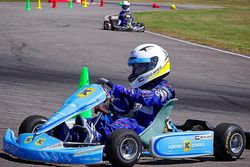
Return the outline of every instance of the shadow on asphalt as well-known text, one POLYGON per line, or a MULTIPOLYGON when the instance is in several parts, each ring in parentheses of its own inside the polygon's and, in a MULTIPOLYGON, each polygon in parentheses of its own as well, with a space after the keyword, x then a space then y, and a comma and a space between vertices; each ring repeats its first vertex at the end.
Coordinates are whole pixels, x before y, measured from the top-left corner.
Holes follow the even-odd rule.
POLYGON ((197 158, 181 159, 172 159, 174 160, 166 159, 156 159, 144 160, 142 157, 141 160, 136 164, 143 165, 147 165, 145 166, 150 165, 150 166, 153 165, 170 165, 187 164, 198 163, 210 161, 218 161, 213 157, 201 157, 197 158))
POLYGON ((19 159, 11 156, 5 153, 0 153, 0 157, 1 159, 5 159, 5 160, 19 163, 26 164, 35 165, 50 166, 65 167, 64 165, 60 166, 61 165, 56 165, 50 164, 39 162, 32 162, 19 159))
MULTIPOLYGON (((147 166, 158 165, 170 165, 187 164, 191 164, 212 161, 218 161, 213 157, 203 157, 184 159, 172 159, 174 160, 166 159, 151 158, 145 157, 141 157, 140 161, 136 163, 139 165, 147 166)), ((0 153, 0 158, 5 160, 19 163, 31 165, 48 166, 63 167, 72 166, 68 164, 51 164, 39 162, 34 162, 22 160, 11 156, 5 153, 0 153)), ((91 166, 96 166, 101 167, 99 166, 108 167, 112 167, 112 165, 107 162, 107 163, 96 165, 88 165, 91 166)), ((77 164, 76 166, 78 166, 77 164)))

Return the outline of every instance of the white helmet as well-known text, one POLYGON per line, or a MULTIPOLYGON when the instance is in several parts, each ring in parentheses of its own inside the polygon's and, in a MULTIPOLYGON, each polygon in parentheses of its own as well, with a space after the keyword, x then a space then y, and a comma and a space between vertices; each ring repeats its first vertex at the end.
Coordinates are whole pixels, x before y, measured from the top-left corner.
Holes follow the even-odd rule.
POLYGON ((169 74, 170 70, 170 62, 168 53, 162 48, 159 46, 155 44, 143 44, 138 46, 130 53, 128 61, 128 65, 132 67, 132 71, 128 78, 129 81, 132 88, 138 88, 153 80, 163 78, 169 74))
POLYGON ((125 11, 129 11, 130 9, 130 3, 127 1, 123 1, 122 4, 122 10, 125 11))

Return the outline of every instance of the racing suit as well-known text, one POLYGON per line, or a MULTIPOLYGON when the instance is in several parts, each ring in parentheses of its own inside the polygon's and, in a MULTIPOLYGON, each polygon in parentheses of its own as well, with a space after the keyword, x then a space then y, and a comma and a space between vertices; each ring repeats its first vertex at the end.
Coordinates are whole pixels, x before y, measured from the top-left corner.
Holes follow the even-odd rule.
POLYGON ((119 21, 117 25, 120 26, 128 26, 128 20, 132 19, 130 20, 132 20, 131 23, 133 23, 134 18, 131 12, 127 11, 121 11, 119 14, 118 19, 119 21))
POLYGON ((166 103, 166 102, 175 97, 175 92, 166 80, 161 79, 151 84, 144 89, 134 88, 126 88, 121 85, 114 85, 112 89, 113 91, 113 96, 117 99, 115 99, 110 107, 113 113, 118 113, 111 116, 106 116, 105 124, 102 124, 102 126, 97 127, 98 130, 103 136, 105 138, 111 134, 114 130, 122 128, 126 128, 131 129, 135 131, 139 134, 152 122, 159 111, 166 103), (127 114, 132 110, 134 111, 134 117, 132 118, 124 117, 119 116, 127 114))

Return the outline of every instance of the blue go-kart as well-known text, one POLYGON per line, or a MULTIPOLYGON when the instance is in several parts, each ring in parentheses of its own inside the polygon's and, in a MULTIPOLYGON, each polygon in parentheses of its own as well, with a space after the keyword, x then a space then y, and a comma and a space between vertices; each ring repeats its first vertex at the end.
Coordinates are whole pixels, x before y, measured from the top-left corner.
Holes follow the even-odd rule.
POLYGON ((125 17, 125 18, 127 21, 127 26, 119 26, 118 23, 119 22, 118 17, 117 15, 110 15, 106 17, 105 16, 105 21, 103 23, 103 28, 104 30, 121 31, 140 32, 144 32, 145 30, 145 25, 142 23, 136 22, 138 23, 133 22, 132 17, 132 15, 131 14, 127 14, 125 17))
MULTIPOLYGON (((236 160, 241 156, 245 148, 249 148, 249 133, 244 132, 238 125, 227 123, 218 124, 215 128, 205 121, 197 120, 188 120, 182 125, 177 126, 169 118, 175 99, 169 101, 159 112, 152 123, 139 135, 135 131, 128 129, 118 129, 111 134, 106 142, 97 142, 93 137, 92 131, 86 131, 86 119, 80 117, 84 121, 79 121, 79 117, 73 118, 86 110, 96 108, 96 106, 108 105, 113 102, 110 93, 105 85, 111 86, 110 82, 105 79, 100 79, 97 83, 82 87, 66 100, 62 107, 53 115, 48 119, 42 116, 35 115, 27 117, 20 125, 17 139, 12 130, 8 129, 3 140, 3 150, 7 153, 11 155, 24 160, 51 163, 76 164, 97 164, 107 160, 114 166, 133 166, 139 159, 141 155, 168 159, 175 158, 198 157, 208 155, 213 155, 220 160, 236 160), (72 129, 78 132, 81 131, 85 134, 83 138, 76 141, 70 137, 69 133, 72 129), (60 135, 64 132, 64 136, 60 135)), ((107 111, 103 112, 98 112, 95 121, 90 125, 93 130, 96 124, 107 111)))

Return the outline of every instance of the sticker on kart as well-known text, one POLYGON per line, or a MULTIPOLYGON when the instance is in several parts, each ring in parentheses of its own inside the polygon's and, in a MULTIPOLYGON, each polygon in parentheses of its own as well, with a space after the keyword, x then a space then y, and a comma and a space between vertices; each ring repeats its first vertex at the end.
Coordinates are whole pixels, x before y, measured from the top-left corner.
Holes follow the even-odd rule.
POLYGON ((85 88, 84 90, 77 94, 77 96, 81 98, 85 98, 91 95, 95 90, 94 88, 85 88))

